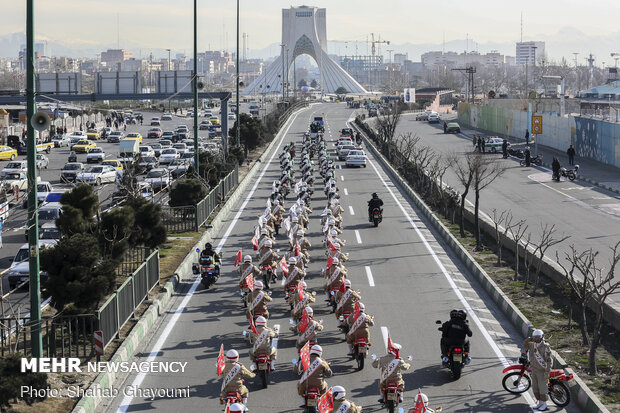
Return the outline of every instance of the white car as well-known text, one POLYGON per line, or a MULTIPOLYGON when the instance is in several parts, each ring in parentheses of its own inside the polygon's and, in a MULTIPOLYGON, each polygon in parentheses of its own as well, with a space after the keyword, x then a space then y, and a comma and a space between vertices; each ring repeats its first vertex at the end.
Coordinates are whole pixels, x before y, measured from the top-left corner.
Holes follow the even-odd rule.
POLYGON ((37 183, 37 199, 39 203, 40 204, 45 201, 49 193, 53 191, 54 189, 50 182, 46 181, 42 181, 37 183))
POLYGON ((431 112, 428 116, 428 122, 431 123, 439 123, 440 119, 440 117, 438 113, 436 112, 431 112))
POLYGON ((166 114, 162 114, 161 119, 163 121, 168 121, 172 120, 172 115, 169 113, 164 113, 166 114))
POLYGON ((152 118, 151 117, 150 125, 153 126, 161 126, 160 119, 156 117, 152 118))
POLYGON ((13 188, 17 187, 21 191, 25 191, 28 186, 28 179, 26 173, 22 172, 9 172, 11 173, 6 173, 2 179, 2 186, 6 192, 10 192, 13 188))
POLYGON ((356 149, 357 150, 350 150, 347 155, 345 163, 346 167, 359 166, 366 167, 367 158, 364 151, 356 149))
POLYGON ((227 116, 228 120, 234 120, 232 121, 236 120, 236 115, 233 113, 229 113, 227 116))
POLYGON ((340 148, 341 147, 347 145, 354 145, 353 140, 348 137, 341 137, 343 138, 339 138, 335 145, 338 151, 340 148))
POLYGON ((180 154, 178 152, 175 148, 166 148, 161 151, 161 154, 159 158, 159 163, 163 165, 164 164, 170 164, 172 161, 180 158, 180 154))
POLYGON ((149 183, 145 182, 140 182, 139 185, 139 195, 150 201, 153 201, 154 196, 154 192, 152 187, 149 183))
POLYGON ((142 158, 149 157, 155 157, 155 152, 151 146, 145 145, 143 146, 139 146, 140 154, 142 158))
POLYGON ((68 137, 64 135, 56 135, 52 137, 52 142, 54 143, 54 147, 58 147, 69 146, 71 142, 69 137, 68 137))
POLYGON ((79 183, 85 183, 93 185, 100 185, 107 182, 114 183, 117 178, 117 171, 114 167, 107 165, 102 165, 98 166, 93 166, 87 169, 83 172, 78 175, 76 181, 79 183))
POLYGON ((71 143, 74 143, 80 140, 84 140, 88 139, 87 133, 84 131, 73 131, 69 136, 70 141, 71 139, 71 143))
POLYGON ((485 152, 497 153, 502 151, 503 138, 494 137, 489 137, 484 140, 484 146, 485 152))
POLYGON ((100 147, 96 147, 91 149, 88 153, 86 159, 88 164, 89 163, 97 163, 102 162, 105 158, 105 154, 102 148, 100 147))
POLYGON ((187 145, 184 143, 176 143, 172 145, 172 148, 176 149, 179 153, 180 155, 186 152, 187 150, 187 145))
POLYGON ((168 188, 170 183, 170 174, 168 170, 163 168, 156 168, 149 171, 145 178, 143 182, 148 184, 157 192, 164 189, 168 188))
POLYGON ((0 172, 0 175, 3 179, 7 174, 12 173, 27 173, 27 161, 10 161, 12 162, 8 162, 4 169, 0 172))
POLYGON ((338 159, 342 161, 346 159, 349 152, 349 151, 354 150, 357 148, 353 145, 344 145, 340 146, 337 153, 338 155, 338 159))

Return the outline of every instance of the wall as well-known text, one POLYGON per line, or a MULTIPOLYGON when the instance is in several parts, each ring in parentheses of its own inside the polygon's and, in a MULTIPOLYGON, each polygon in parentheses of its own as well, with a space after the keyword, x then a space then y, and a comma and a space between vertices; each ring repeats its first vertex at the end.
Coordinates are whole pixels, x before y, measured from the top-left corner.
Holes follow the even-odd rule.
POLYGON ((578 156, 592 158, 604 163, 620 167, 620 124, 606 122, 589 118, 581 117, 575 117, 576 128, 575 141, 575 146, 578 156))
MULTIPOLYGON (((483 102, 484 105, 493 107, 525 111, 527 110, 528 103, 532 103, 533 110, 539 113, 543 113, 552 112, 559 113, 560 109, 560 98, 528 99, 504 99, 496 98, 494 99, 485 99, 483 102)), ((565 99, 565 113, 580 113, 580 99, 565 99)))

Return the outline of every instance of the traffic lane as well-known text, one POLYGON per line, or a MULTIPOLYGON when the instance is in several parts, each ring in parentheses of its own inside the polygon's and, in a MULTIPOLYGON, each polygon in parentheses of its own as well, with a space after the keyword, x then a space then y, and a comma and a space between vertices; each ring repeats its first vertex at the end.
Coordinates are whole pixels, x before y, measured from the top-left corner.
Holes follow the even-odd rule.
MULTIPOLYGON (((514 217, 512 221, 526 220, 534 239, 539 239, 545 224, 556 226, 557 237, 564 233, 571 236, 568 241, 550 247, 548 256, 554 259, 556 251, 563 259, 571 244, 591 246, 600 252, 602 260, 610 257, 609 247, 615 243, 620 235, 620 201, 611 197, 604 191, 574 182, 549 182, 550 174, 537 168, 520 167, 514 160, 499 159, 508 169, 503 175, 481 192, 481 210, 488 216, 492 216, 492 210, 503 211, 511 211, 514 217)), ((414 121, 408 123, 409 127, 397 129, 396 136, 405 131, 415 132, 421 139, 421 143, 443 154, 455 153, 465 155, 473 150, 470 142, 457 136, 440 133, 429 133, 428 126, 423 123, 414 121)), ((444 177, 446 183, 457 190, 463 190, 452 168, 448 168, 444 177)), ((474 192, 470 190, 468 201, 473 202, 474 192)), ((496 159, 499 155, 488 154, 496 159)))
MULTIPOLYGON (((234 230, 221 252, 225 258, 220 280, 215 288, 205 291, 201 287, 188 300, 187 307, 175 322, 173 334, 168 337, 161 351, 168 357, 191 360, 190 369, 196 369, 181 377, 162 377, 146 376, 141 387, 163 387, 184 384, 187 379, 195 389, 193 398, 183 400, 185 406, 203 405, 203 401, 195 397, 209 397, 209 405, 216 406, 219 395, 219 380, 215 374, 215 362, 220 345, 223 341, 226 349, 230 348, 232 344, 239 349, 242 357, 247 362, 246 346, 241 334, 247 323, 238 293, 238 276, 230 264, 237 250, 242 247, 246 252, 251 250, 250 240, 257 217, 263 210, 271 188, 271 181, 279 175, 278 158, 274 155, 268 169, 267 164, 271 154, 267 154, 263 168, 267 168, 253 197, 246 202, 246 198, 242 197, 233 208, 216 239, 221 242, 231 224, 235 221, 234 230), (185 347, 187 342, 203 342, 204 346, 189 350, 185 347), (245 203, 245 208, 241 219, 237 221, 235 217, 245 203), (197 384, 193 377, 201 377, 197 384), (197 323, 202 323, 203 327, 196 327, 197 323), (202 363, 193 363, 199 359, 202 363), (232 311, 236 306, 238 311, 232 311)), ((128 411, 139 408, 146 400, 134 399, 128 411)), ((124 401, 116 399, 108 410, 114 410, 124 401)), ((157 408, 163 408, 167 401, 158 399, 157 408)), ((135 376, 129 376, 124 385, 133 382, 135 376)), ((287 319, 283 318, 281 323, 286 329, 287 319)))
MULTIPOLYGON (((375 343, 382 343, 376 350, 384 351, 382 334, 376 334, 378 324, 389 328, 392 339, 403 345, 402 355, 412 354, 414 371, 404 375, 408 389, 413 390, 419 386, 429 395, 432 404, 437 403, 452 410, 474 405, 483 407, 484 411, 497 410, 501 403, 501 410, 512 411, 529 410, 524 399, 507 394, 501 387, 501 371, 503 366, 496 352, 487 341, 482 338, 481 329, 477 324, 470 322, 474 335, 471 342, 473 362, 464 369, 462 378, 455 382, 450 379, 448 371, 439 366, 439 333, 434 320, 446 321, 450 309, 464 307, 442 271, 438 271, 437 263, 415 235, 409 234, 412 240, 403 242, 404 234, 412 232, 411 224, 388 216, 394 205, 393 198, 387 194, 383 198, 388 215, 378 228, 371 228, 362 215, 353 215, 357 227, 367 227, 368 231, 360 230, 362 243, 369 241, 367 255, 359 264, 353 255, 347 266, 358 282, 353 282, 353 287, 375 292, 362 297, 369 313, 373 314, 374 308, 378 308, 375 319, 375 343), (371 267, 376 287, 370 287, 364 279, 363 269, 366 265, 371 267), (401 245, 411 245, 404 253, 401 245)), ((424 222, 412 216, 440 261, 452 278, 459 282, 459 293, 468 296, 467 301, 483 322, 482 329, 489 332, 502 347, 501 354, 515 357, 519 355, 520 335, 496 306, 486 304, 493 302, 483 291, 448 249, 444 250, 442 244, 433 239, 432 231, 424 230, 424 222)), ((353 171, 356 175, 347 185, 349 195, 343 198, 344 205, 350 197, 354 205, 366 200, 367 190, 361 183, 370 180, 358 175, 367 171, 353 171)), ((391 190, 396 194, 398 190, 390 183, 391 190)))

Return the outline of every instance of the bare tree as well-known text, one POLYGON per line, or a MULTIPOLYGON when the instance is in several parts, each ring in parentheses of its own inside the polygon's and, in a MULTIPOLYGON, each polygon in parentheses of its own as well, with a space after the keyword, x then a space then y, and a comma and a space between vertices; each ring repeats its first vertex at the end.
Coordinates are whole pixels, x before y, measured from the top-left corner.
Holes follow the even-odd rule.
POLYGON ((387 156, 390 161, 391 159, 391 147, 393 143, 395 132, 401 116, 400 112, 398 108, 391 108, 378 117, 375 124, 378 131, 378 136, 383 146, 387 151, 387 156))
POLYGON ((469 156, 464 156, 454 153, 449 155, 447 159, 449 164, 452 166, 459 182, 464 187, 463 191, 460 195, 460 216, 459 223, 460 235, 463 239, 466 235, 464 229, 464 212, 466 199, 473 179, 473 170, 471 166, 472 160, 473 158, 469 156))
POLYGON ((519 263, 520 259, 519 248, 521 241, 524 235, 528 228, 525 220, 520 220, 510 227, 509 231, 512 239, 515 243, 515 265, 514 280, 517 281, 519 272, 519 263))
POLYGON ((534 245, 532 241, 532 233, 530 232, 525 236, 524 249, 524 266, 525 270, 524 289, 527 289, 529 285, 530 275, 531 263, 533 259, 528 253, 530 245, 534 245))
POLYGON ((555 224, 551 225, 545 224, 543 228, 542 234, 539 242, 535 246, 535 250, 534 254, 536 254, 538 259, 536 267, 535 278, 533 289, 534 295, 539 285, 539 279, 544 257, 546 252, 549 248, 562 242, 571 237, 566 235, 565 235, 560 238, 555 238, 554 235, 556 231, 555 224))
POLYGON ((473 175, 473 181, 472 181, 475 193, 474 211, 474 220, 476 243, 476 250, 482 250, 480 235, 479 217, 480 195, 481 191, 490 185, 496 179, 503 174, 506 169, 506 167, 501 163, 479 154, 468 155, 473 158, 473 162, 471 164, 473 175))
POLYGON ((493 208, 493 215, 492 219, 494 224, 496 240, 498 251, 498 258, 497 265, 500 266, 502 258, 502 252, 503 246, 506 240, 511 229, 515 225, 513 222, 513 216, 511 212, 505 210, 498 214, 497 210, 493 208), (502 229, 502 223, 504 226, 502 229))

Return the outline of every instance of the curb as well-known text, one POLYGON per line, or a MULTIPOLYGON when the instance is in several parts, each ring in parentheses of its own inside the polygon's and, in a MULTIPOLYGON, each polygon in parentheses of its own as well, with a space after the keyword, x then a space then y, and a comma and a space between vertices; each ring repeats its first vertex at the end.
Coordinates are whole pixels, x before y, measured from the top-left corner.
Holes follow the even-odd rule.
MULTIPOLYGON (((418 209, 431 224, 433 228, 459 257, 463 263, 482 285, 493 300, 521 333, 523 337, 528 337, 533 329, 533 325, 520 311, 488 275, 435 215, 432 211, 401 177, 378 150, 372 141, 366 137, 364 132, 351 123, 364 137, 373 154, 391 176, 393 180, 410 198, 418 209)), ((572 369, 566 369, 574 375, 570 390, 578 406, 586 413, 611 413, 607 409, 572 369)), ((555 364, 558 368, 567 363, 553 350, 555 364)))
MULTIPOLYGON (((223 216, 228 214, 236 202, 245 192, 250 183, 261 168, 262 163, 256 162, 237 186, 213 219, 210 226, 177 268, 171 279, 164 286, 165 291, 152 303, 128 335, 110 360, 110 362, 119 362, 128 361, 133 357, 136 350, 156 321, 165 311, 166 307, 170 304, 170 298, 177 288, 181 280, 185 279, 187 275, 192 275, 192 264, 198 260, 197 248, 201 248, 209 237, 221 230, 224 220, 223 216)), ((90 394, 82 397, 73 409, 71 413, 94 413, 101 402, 107 390, 111 389, 118 376, 113 372, 105 372, 98 375, 89 386, 85 394, 90 394)), ((292 115, 300 110, 292 113, 289 118, 265 150, 264 153, 269 153, 281 136, 287 124, 291 121, 292 115)))

